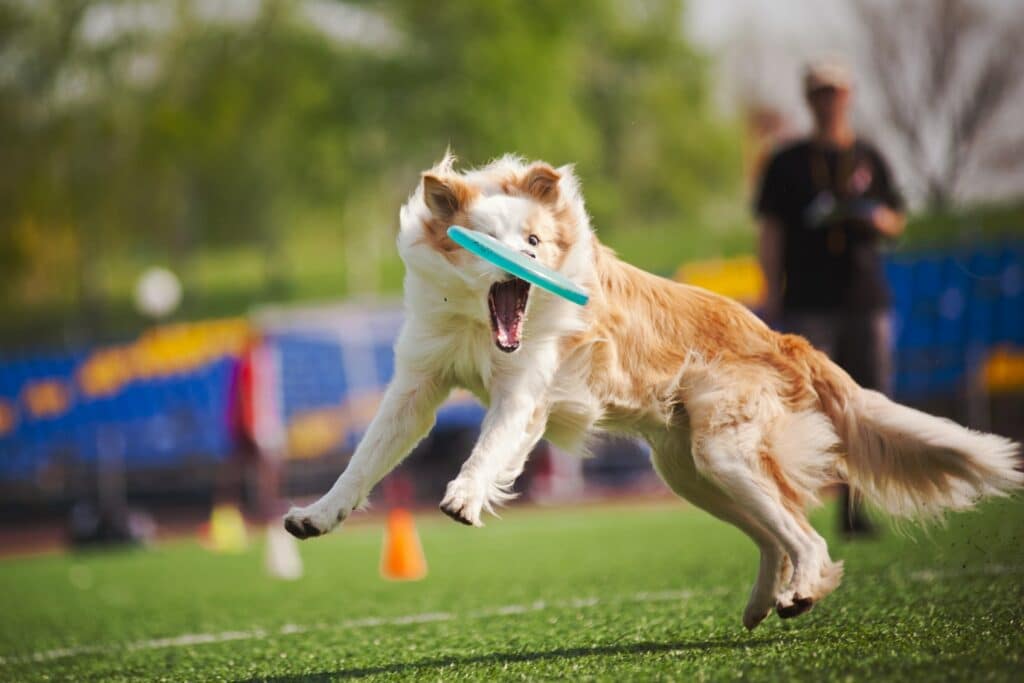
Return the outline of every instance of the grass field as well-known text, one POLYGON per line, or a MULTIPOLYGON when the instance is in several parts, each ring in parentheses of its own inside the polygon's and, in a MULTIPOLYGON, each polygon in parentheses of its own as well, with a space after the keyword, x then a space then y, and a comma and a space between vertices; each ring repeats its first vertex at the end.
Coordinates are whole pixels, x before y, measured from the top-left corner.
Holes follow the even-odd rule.
MULTIPOLYGON (((740 678, 758 680, 1018 680, 1024 661, 1024 506, 1019 501, 986 505, 982 512, 952 517, 946 528, 900 535, 888 531, 877 541, 846 543, 832 537, 833 556, 846 560, 846 581, 836 594, 802 618, 783 622, 774 616, 749 634, 739 621, 756 564, 756 549, 736 531, 681 503, 551 510, 513 508, 481 530, 455 525, 437 513, 420 514, 419 526, 432 573, 420 583, 391 584, 377 577, 381 525, 367 522, 302 545, 307 577, 293 584, 271 581, 262 573, 260 547, 236 556, 213 555, 189 540, 164 544, 153 550, 23 558, 0 562, 3 607, 0 619, 0 678, 7 680, 330 680, 350 678, 476 680, 513 679, 688 680, 740 678)), ((819 529, 832 529, 831 510, 815 518, 819 529)))

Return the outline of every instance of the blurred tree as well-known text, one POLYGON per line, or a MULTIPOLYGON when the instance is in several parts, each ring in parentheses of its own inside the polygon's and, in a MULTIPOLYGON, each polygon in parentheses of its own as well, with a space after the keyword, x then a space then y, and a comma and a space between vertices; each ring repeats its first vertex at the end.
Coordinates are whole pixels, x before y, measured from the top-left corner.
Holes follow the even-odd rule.
POLYGON ((448 3, 441 5, 402 0, 390 4, 391 14, 410 42, 394 59, 393 96, 403 100, 392 108, 392 130, 403 131, 409 136, 393 140, 409 151, 424 148, 433 159, 440 155, 440 141, 450 142, 454 150, 476 164, 510 151, 559 163, 575 162, 590 190, 588 197, 599 228, 641 230, 655 220, 683 224, 717 196, 737 197, 739 158, 735 130, 710 109, 706 64, 681 39, 682 3, 670 0, 538 3, 507 0, 485 3, 448 3))
MULTIPOLYGON (((677 0, 449 3, 390 0, 350 2, 268 0, 260 3, 144 2, 129 0, 0 0, 0 138, 6 162, 0 167, 0 265, 10 274, 3 298, 16 307, 32 298, 76 306, 90 322, 102 296, 126 297, 123 280, 108 272, 120 259, 169 262, 186 277, 186 311, 195 291, 188 282, 187 262, 208 250, 252 248, 264 253, 264 284, 236 303, 290 295, 285 285, 309 278, 306 261, 289 248, 315 228, 343 236, 352 263, 394 260, 393 250, 366 243, 367 234, 390 243, 398 205, 419 175, 449 145, 469 163, 482 163, 507 151, 579 166, 598 227, 608 235, 635 238, 656 227, 682 244, 693 236, 677 226, 701 223, 707 205, 733 201, 741 214, 738 141, 730 124, 721 122, 709 106, 705 63, 681 40, 681 5, 677 0)), ((672 269, 679 253, 654 242, 649 267, 672 269)))
MULTIPOLYGON (((96 241, 92 232, 102 226, 100 219, 111 198, 101 187, 105 162, 113 157, 108 134, 114 129, 118 108, 112 100, 101 105, 88 92, 104 78, 109 61, 107 54, 97 53, 86 58, 77 50, 76 29, 87 8, 86 2, 68 2, 41 10, 24 4, 6 3, 0 9, 0 30, 4 69, 0 84, 0 138, 6 159, 0 171, 0 197, 3 209, 0 244, 8 270, 5 291, 9 295, 19 270, 38 260, 52 265, 48 251, 60 245, 73 252, 73 271, 48 274, 55 286, 67 292, 69 282, 76 284, 80 302, 88 309, 95 298, 96 281, 82 264, 88 262, 96 241), (70 234, 70 240, 56 240, 56 236, 70 234)), ((39 277, 31 281, 37 284, 47 284, 39 277)))
MULTIPOLYGON (((263 3, 264 11, 250 23, 218 25, 196 16, 197 3, 125 3, 53 2, 34 5, 3 3, 0 23, 6 47, 0 126, 9 160, 0 183, 6 236, 17 236, 19 224, 50 231, 71 224, 76 233, 80 304, 94 297, 100 249, 146 252, 178 263, 195 248, 210 244, 259 242, 278 264, 275 232, 284 204, 302 198, 326 199, 325 187, 342 187, 345 167, 329 163, 310 173, 311 161, 339 147, 346 128, 321 112, 332 82, 322 77, 334 59, 325 42, 290 24, 283 3, 263 3), (311 117, 319 117, 320 126, 305 128, 311 117)), ((36 259, 12 240, 2 248, 12 267, 36 259)))
POLYGON ((941 209, 960 198, 966 184, 988 188, 987 194, 1019 193, 1024 185, 1024 132, 1019 121, 1024 102, 1024 55, 1016 43, 1024 32, 1024 14, 1016 3, 994 3, 983 0, 931 0, 923 3, 912 0, 856 0, 853 4, 863 32, 863 61, 869 65, 868 80, 876 89, 882 104, 871 122, 901 146, 929 208, 941 209))

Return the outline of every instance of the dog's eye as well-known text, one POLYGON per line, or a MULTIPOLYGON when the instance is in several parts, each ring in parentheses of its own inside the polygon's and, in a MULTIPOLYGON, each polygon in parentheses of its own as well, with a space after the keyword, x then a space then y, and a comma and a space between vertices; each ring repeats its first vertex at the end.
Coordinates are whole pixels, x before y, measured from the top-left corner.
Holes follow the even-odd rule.
POLYGON ((528 243, 532 246, 536 246, 541 242, 538 236, 534 234, 530 234, 528 238, 528 243))

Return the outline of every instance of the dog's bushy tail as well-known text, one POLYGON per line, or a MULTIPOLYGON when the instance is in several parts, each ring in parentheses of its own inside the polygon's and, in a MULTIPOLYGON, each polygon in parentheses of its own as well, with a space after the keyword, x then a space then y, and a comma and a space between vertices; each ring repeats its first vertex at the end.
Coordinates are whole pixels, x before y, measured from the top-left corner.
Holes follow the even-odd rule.
POLYGON ((848 406, 845 434, 847 478, 856 490, 890 514, 905 517, 927 518, 940 516, 944 510, 967 510, 983 497, 1006 495, 1024 484, 1024 473, 1017 470, 1019 445, 1003 437, 973 431, 957 424, 893 402, 878 392, 859 389, 848 406))
POLYGON ((1020 471, 1019 444, 1000 436, 973 431, 947 419, 939 418, 894 402, 878 392, 860 388, 828 360, 820 358, 831 367, 821 369, 816 388, 844 446, 845 477, 854 490, 889 514, 901 517, 924 519, 940 517, 945 510, 967 510, 983 497, 1007 495, 1024 485, 1024 472, 1020 471))

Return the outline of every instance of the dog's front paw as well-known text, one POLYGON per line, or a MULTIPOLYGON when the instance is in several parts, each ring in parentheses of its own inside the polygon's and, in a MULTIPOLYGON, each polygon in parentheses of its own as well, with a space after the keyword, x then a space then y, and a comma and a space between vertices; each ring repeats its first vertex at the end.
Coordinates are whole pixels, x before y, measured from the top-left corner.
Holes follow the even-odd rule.
POLYGON ((447 488, 445 496, 439 506, 442 512, 458 522, 468 525, 479 527, 483 526, 480 518, 485 498, 484 488, 467 478, 460 477, 450 482, 447 488))
POLYGON ((296 538, 303 539, 319 536, 327 533, 340 524, 346 517, 345 512, 334 513, 323 507, 315 504, 304 508, 292 507, 284 518, 284 528, 296 538))

